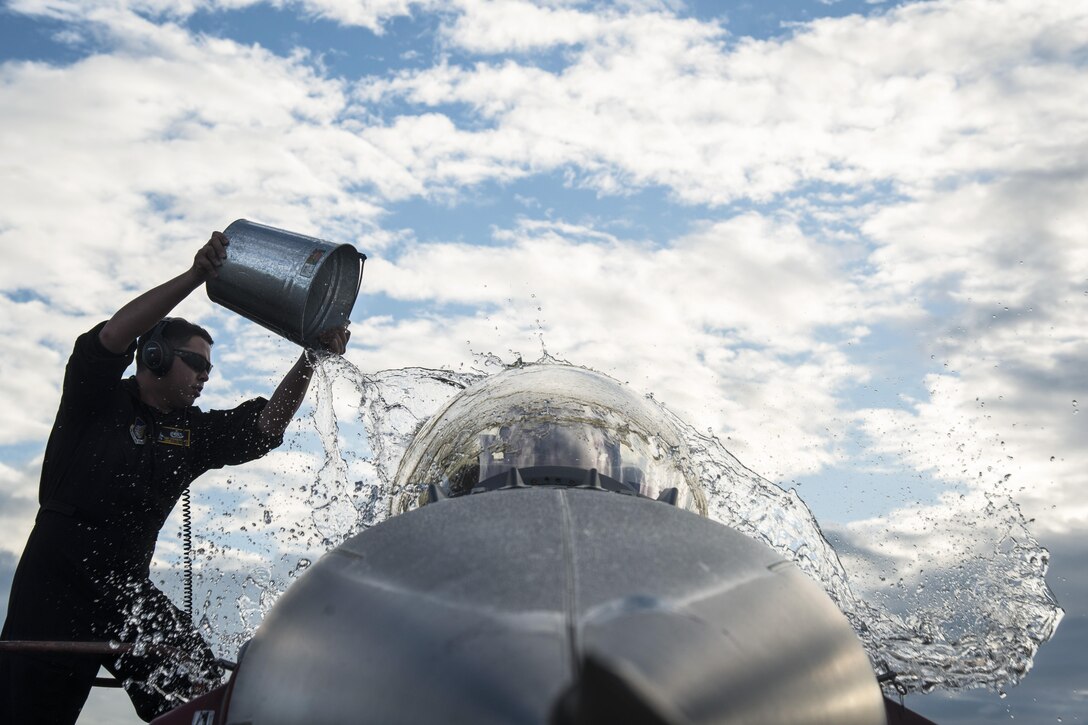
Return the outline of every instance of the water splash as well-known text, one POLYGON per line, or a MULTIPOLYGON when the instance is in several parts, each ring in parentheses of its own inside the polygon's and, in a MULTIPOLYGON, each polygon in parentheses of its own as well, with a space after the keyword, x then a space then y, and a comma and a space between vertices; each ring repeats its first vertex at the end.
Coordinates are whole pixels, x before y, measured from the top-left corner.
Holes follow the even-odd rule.
MULTIPOLYGON (((768 544, 820 584, 852 622, 878 673, 894 675, 884 686, 901 692, 928 691, 937 688, 1008 687, 1026 675, 1038 647, 1053 635, 1062 614, 1045 582, 1048 554, 1032 536, 1013 501, 989 493, 983 506, 967 500, 946 524, 935 524, 930 534, 959 542, 958 557, 952 565, 925 565, 925 553, 918 571, 900 577, 895 566, 886 566, 881 589, 857 587, 797 492, 784 490, 745 467, 714 436, 701 434, 648 395, 647 401, 681 434, 684 452, 681 464, 691 479, 699 481, 708 516, 768 544)), ((249 637, 285 587, 316 558, 351 535, 386 519, 395 509, 398 492, 394 474, 415 434, 450 398, 486 376, 511 368, 566 364, 547 357, 539 363, 506 365, 493 356, 484 356, 475 370, 457 371, 409 368, 366 375, 340 357, 323 361, 315 381, 316 402, 312 422, 325 456, 304 488, 302 502, 312 519, 292 525, 290 539, 306 546, 279 556, 257 551, 273 569, 260 566, 227 571, 221 566, 232 559, 253 560, 254 543, 240 545, 227 535, 211 535, 203 542, 209 567, 197 580, 209 593, 195 619, 219 649, 229 651, 249 637), (238 591, 234 609, 224 605, 230 598, 212 591, 238 591), (347 414, 336 410, 346 400, 352 401, 347 414)))

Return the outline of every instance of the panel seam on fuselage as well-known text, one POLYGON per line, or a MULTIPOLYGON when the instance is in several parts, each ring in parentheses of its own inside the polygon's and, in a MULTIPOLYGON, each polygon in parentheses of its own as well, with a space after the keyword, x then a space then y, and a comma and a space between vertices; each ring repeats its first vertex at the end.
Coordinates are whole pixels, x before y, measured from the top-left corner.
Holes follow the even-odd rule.
POLYGON ((575 682, 580 677, 580 652, 578 623, 578 593, 573 541, 572 518, 565 490, 557 490, 560 506, 562 553, 565 583, 564 599, 567 623, 567 638, 570 658, 572 678, 575 682))

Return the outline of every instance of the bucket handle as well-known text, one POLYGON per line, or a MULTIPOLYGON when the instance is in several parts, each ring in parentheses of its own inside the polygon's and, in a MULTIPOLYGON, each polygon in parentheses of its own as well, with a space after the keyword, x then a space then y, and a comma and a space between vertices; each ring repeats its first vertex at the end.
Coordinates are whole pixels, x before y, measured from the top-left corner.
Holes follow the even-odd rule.
POLYGON ((367 259, 367 256, 363 253, 356 250, 359 260, 359 272, 356 293, 356 297, 361 289, 361 287, 364 266, 367 259))

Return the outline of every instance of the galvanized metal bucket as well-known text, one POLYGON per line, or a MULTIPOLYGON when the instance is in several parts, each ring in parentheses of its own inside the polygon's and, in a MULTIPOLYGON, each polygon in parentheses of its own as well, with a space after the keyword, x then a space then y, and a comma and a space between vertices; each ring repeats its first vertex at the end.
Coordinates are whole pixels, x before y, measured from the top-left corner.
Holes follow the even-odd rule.
POLYGON ((227 249, 227 258, 219 270, 219 277, 208 280, 206 290, 211 300, 304 347, 317 349, 319 334, 329 328, 347 324, 360 287, 365 257, 349 244, 337 244, 240 219, 227 226, 224 232, 230 243, 227 249))

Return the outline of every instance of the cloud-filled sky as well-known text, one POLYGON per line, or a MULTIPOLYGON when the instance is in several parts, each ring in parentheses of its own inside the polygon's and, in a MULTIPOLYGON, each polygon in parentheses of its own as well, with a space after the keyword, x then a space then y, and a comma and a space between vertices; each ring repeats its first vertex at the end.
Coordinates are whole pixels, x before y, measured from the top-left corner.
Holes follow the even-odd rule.
MULTIPOLYGON (((709 429, 754 472, 796 491, 841 542, 844 564, 891 530, 922 552, 883 548, 905 571, 939 559, 958 510, 979 496, 1012 496, 1055 565, 1081 572, 1056 585, 1067 616, 1053 642, 1081 684, 1043 674, 1047 717, 1088 713, 1084 569, 1058 563, 1088 551, 1088 6, 1062 0, 790 1, 778 3, 572 0, 9 0, 0 8, 0 570, 6 587, 36 510, 36 481, 64 364, 75 336, 143 290, 184 270, 208 233, 242 217, 333 240, 353 243, 369 256, 348 359, 366 372, 414 366, 469 370, 489 353, 509 361, 549 354, 611 375, 653 395, 701 432, 709 429)), ((207 324, 216 336, 217 370, 206 405, 228 406, 269 390, 296 353, 196 292, 178 312, 207 324)), ((264 484, 261 471, 308 470, 321 451, 303 443, 231 474, 279 516, 306 515, 264 484)), ((1037 695, 969 701, 1031 721, 1043 721, 1037 695)), ((922 701, 949 722, 974 722, 964 700, 922 701)))

